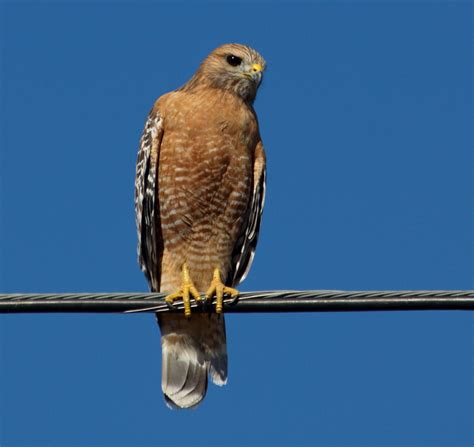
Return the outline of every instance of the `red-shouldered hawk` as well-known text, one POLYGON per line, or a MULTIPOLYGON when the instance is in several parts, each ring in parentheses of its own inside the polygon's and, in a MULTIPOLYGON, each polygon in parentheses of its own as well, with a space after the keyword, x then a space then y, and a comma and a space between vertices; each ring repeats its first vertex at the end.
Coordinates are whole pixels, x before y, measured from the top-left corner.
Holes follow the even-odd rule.
POLYGON ((183 87, 159 97, 150 113, 142 136, 137 162, 135 186, 135 202, 139 263, 146 276, 151 290, 169 293, 166 299, 169 303, 182 298, 186 314, 168 314, 157 317, 162 335, 162 388, 167 404, 174 408, 190 408, 200 403, 206 392, 209 372, 215 385, 224 385, 227 379, 227 358, 224 319, 222 312, 224 293, 236 297, 239 293, 233 288, 245 278, 252 263, 258 237, 265 192, 265 155, 259 132, 257 117, 252 105, 265 68, 265 60, 253 49, 244 45, 228 44, 215 49, 202 63, 192 78, 183 87), (206 299, 216 298, 216 313, 191 314, 190 299, 201 300, 200 292, 206 292, 206 299))

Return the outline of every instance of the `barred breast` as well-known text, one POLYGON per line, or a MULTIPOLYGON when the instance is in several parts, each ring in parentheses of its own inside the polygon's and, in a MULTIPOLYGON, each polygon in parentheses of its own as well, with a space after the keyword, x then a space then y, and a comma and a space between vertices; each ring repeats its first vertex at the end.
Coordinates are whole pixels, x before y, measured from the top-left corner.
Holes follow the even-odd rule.
POLYGON ((192 279, 198 290, 204 291, 210 283, 214 269, 219 268, 224 279, 231 268, 232 251, 247 221, 253 183, 253 157, 258 138, 258 126, 252 109, 242 106, 239 98, 226 92, 207 91, 195 93, 174 92, 161 98, 158 106, 164 118, 166 130, 161 145, 159 160, 157 213, 160 217, 160 229, 164 243, 161 265, 161 291, 172 291, 181 285, 181 267, 186 261, 192 279))

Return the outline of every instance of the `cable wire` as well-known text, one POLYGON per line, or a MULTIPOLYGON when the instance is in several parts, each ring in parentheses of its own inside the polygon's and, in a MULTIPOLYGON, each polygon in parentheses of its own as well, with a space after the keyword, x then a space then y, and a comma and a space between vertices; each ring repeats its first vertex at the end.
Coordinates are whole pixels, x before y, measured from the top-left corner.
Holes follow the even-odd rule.
MULTIPOLYGON (((433 310, 474 310, 474 290, 455 291, 348 291, 316 290, 314 291, 276 291, 242 292, 237 300, 224 300, 224 313, 271 312, 384 311, 433 310)), ((86 312, 91 313, 144 312, 183 312, 183 303, 177 303, 172 308, 164 302, 165 294, 155 293, 75 293, 53 294, 20 294, 0 294, 0 313, 86 312)), ((198 304, 193 301, 191 305, 193 311, 202 312, 214 311, 211 304, 198 304)))

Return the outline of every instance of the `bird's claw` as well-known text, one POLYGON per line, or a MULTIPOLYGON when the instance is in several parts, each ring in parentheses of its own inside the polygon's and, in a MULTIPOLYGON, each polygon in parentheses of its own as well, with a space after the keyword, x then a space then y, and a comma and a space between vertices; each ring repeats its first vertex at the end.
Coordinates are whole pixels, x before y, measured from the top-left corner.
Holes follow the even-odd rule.
POLYGON ((182 300, 184 308, 184 313, 186 317, 191 317, 191 297, 197 302, 202 301, 201 296, 191 280, 186 265, 183 265, 183 280, 181 288, 176 292, 165 297, 165 301, 170 308, 171 309, 176 310, 177 308, 173 301, 182 300))
MULTIPOLYGON (((225 300, 225 303, 229 305, 233 305, 236 304, 239 299, 239 293, 236 294, 238 295, 231 295, 231 298, 229 300, 225 300)), ((237 290, 235 289, 234 289, 232 290, 237 290)))
POLYGON ((170 300, 172 299, 169 299, 171 295, 169 295, 165 297, 165 302, 167 305, 169 309, 173 310, 177 310, 179 308, 170 300))
POLYGON ((216 313, 220 314, 223 310, 223 298, 225 294, 230 295, 233 304, 238 298, 239 292, 235 289, 224 285, 222 281, 219 269, 215 269, 213 279, 209 288, 206 293, 206 297, 208 301, 212 301, 213 296, 216 295, 216 313))

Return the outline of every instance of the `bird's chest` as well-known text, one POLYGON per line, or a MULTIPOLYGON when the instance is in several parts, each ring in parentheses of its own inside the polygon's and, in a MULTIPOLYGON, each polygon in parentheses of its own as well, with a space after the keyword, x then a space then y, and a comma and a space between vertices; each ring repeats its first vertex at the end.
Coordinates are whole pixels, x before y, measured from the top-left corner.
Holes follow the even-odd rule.
POLYGON ((160 153, 160 169, 163 168, 163 175, 171 175, 180 182, 188 182, 198 178, 201 184, 218 184, 222 182, 224 175, 246 178, 251 175, 254 152, 258 138, 258 130, 256 121, 252 113, 231 103, 214 103, 207 101, 202 101, 190 106, 171 109, 165 120, 165 130, 160 153))
POLYGON ((194 109, 182 107, 165 117, 165 130, 160 152, 159 173, 159 190, 162 216, 168 215, 177 217, 196 228, 196 222, 204 222, 222 215, 230 222, 234 222, 246 213, 252 185, 254 152, 258 137, 257 125, 252 115, 225 106, 219 109, 211 104, 205 107, 197 105, 194 109))
POLYGON ((210 152, 218 151, 231 156, 236 153, 254 149, 257 141, 258 131, 255 119, 251 112, 231 102, 222 102, 198 101, 193 106, 183 107, 172 110, 166 122, 166 128, 164 144, 170 143, 181 152, 191 153, 198 150, 199 155, 205 156, 210 152))

